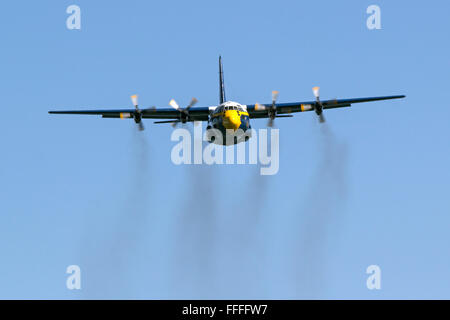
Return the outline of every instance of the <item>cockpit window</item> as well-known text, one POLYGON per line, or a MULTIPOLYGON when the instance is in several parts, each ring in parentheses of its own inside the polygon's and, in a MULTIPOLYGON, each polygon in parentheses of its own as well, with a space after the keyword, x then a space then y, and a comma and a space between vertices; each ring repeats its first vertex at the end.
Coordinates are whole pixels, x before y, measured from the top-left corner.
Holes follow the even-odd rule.
POLYGON ((225 105, 218 107, 216 110, 217 113, 222 113, 229 110, 236 110, 241 112, 245 112, 244 109, 241 105, 232 105, 224 106, 225 105))

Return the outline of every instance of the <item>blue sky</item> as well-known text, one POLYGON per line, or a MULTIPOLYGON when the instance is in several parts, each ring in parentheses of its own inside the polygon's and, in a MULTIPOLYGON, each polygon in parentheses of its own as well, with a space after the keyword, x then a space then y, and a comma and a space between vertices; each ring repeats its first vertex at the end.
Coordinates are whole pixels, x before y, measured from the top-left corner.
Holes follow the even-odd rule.
MULTIPOLYGON (((63 299, 122 298, 312 298, 331 299, 449 298, 450 199, 448 78, 450 63, 448 3, 435 1, 421 4, 404 1, 166 1, 162 2, 134 1, 76 1, 7 1, 0 12, 2 50, 0 140, 0 298, 63 299), (270 90, 280 90, 280 102, 312 100, 311 87, 320 84, 322 99, 406 94, 408 99, 356 105, 348 109, 327 111, 326 135, 312 113, 298 114, 292 119, 277 119, 280 136, 280 169, 277 175, 261 178, 258 166, 176 166, 170 161, 172 127, 145 122, 147 130, 138 133, 133 122, 93 117, 47 115, 48 109, 111 108, 131 107, 129 95, 137 93, 143 106, 167 107, 171 97, 184 105, 195 95, 201 105, 215 105, 218 100, 217 57, 223 55, 227 98, 247 104, 270 101, 270 90), (382 269, 382 290, 367 290, 365 269, 374 263, 382 269), (66 289, 66 267, 73 264, 81 266, 82 291, 66 289), (368 30, 366 8, 373 3, 381 6, 382 30, 368 30), (81 30, 66 29, 66 8, 73 3, 81 7, 81 30)), ((254 128, 265 128, 266 120, 252 121, 254 128)))

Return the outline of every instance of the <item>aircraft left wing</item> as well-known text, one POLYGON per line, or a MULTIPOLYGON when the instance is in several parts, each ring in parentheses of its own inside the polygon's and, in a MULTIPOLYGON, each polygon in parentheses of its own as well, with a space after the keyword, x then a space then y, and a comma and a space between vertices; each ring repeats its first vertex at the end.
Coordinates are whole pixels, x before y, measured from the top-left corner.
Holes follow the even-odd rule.
MULTIPOLYGON (((394 96, 385 96, 361 98, 341 99, 336 99, 320 101, 311 101, 287 103, 276 103, 276 111, 277 115, 284 115, 296 112, 314 111, 319 102, 324 109, 331 109, 336 108, 349 107, 353 104, 358 103, 378 101, 405 98, 405 95, 396 95, 394 96)), ((247 105, 247 110, 249 114, 250 118, 269 118, 271 113, 267 112, 271 109, 271 103, 262 105, 262 104, 247 105)))

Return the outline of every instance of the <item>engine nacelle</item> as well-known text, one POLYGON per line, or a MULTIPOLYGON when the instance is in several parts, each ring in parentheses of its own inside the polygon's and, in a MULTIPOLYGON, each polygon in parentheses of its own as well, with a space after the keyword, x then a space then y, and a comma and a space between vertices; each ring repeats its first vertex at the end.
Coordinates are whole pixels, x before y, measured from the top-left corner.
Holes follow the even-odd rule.
POLYGON ((314 110, 314 106, 311 104, 301 104, 301 112, 310 111, 314 110))

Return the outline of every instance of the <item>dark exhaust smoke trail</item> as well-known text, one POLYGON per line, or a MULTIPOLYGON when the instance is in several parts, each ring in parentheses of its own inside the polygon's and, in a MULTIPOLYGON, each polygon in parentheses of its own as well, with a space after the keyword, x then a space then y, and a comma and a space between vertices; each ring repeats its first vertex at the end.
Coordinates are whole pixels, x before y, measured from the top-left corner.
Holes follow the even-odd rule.
POLYGON ((269 182, 270 176, 262 176, 260 173, 260 165, 255 168, 250 168, 250 175, 247 179, 247 181, 240 189, 242 199, 239 203, 239 208, 233 212, 233 217, 235 222, 231 227, 235 236, 230 238, 228 244, 230 257, 229 261, 235 261, 235 274, 231 274, 230 281, 236 277, 236 287, 240 288, 240 292, 230 291, 229 297, 241 299, 258 298, 264 298, 267 293, 265 289, 266 284, 264 278, 266 262, 266 248, 264 244, 266 240, 264 236, 266 213, 265 209, 269 201, 269 182))
MULTIPOLYGON (((217 215, 220 208, 220 197, 213 198, 218 194, 214 171, 218 169, 214 166, 193 164, 186 166, 185 189, 177 188, 177 196, 180 202, 175 217, 176 221, 173 234, 175 241, 173 252, 174 256, 173 268, 172 291, 171 298, 180 298, 197 299, 210 297, 215 287, 214 264, 216 258, 214 254, 216 242, 216 227, 217 215)), ((203 145, 207 142, 195 141, 203 145)))
MULTIPOLYGON (((248 180, 243 186, 243 190, 241 191, 242 197, 239 207, 244 209, 245 217, 249 219, 254 223, 259 223, 269 199, 269 182, 273 177, 269 175, 261 175, 261 165, 259 164, 255 166, 253 165, 248 170, 250 173, 248 180)), ((272 142, 270 129, 267 135, 267 152, 270 154, 272 147, 272 142)), ((262 139, 258 136, 251 139, 262 139)), ((248 153, 250 149, 248 145, 247 146, 248 153)), ((279 144, 279 140, 274 142, 279 144)), ((258 141, 258 153, 259 151, 259 143, 258 141)))
MULTIPOLYGON (((267 258, 265 231, 266 225, 266 207, 269 202, 269 190, 270 182, 273 177, 261 175, 261 165, 250 165, 246 171, 250 174, 244 179, 240 179, 232 193, 232 198, 240 201, 232 201, 233 209, 228 211, 226 225, 222 223, 226 235, 221 243, 222 261, 228 266, 221 274, 224 279, 222 294, 219 298, 234 298, 238 299, 263 298, 268 297, 267 282, 264 278, 266 272, 267 258)), ((268 139, 268 150, 271 150, 270 133, 268 139)), ((247 151, 251 150, 247 144, 247 151)), ((256 136, 251 139, 261 138, 256 136)))
MULTIPOLYGON (((267 203, 268 185, 270 177, 260 175, 260 166, 251 166, 248 171, 252 173, 244 180, 226 176, 218 178, 221 166, 197 165, 191 165, 186 167, 187 181, 187 188, 182 196, 183 201, 177 214, 176 236, 173 290, 176 298, 240 298, 259 297, 263 296, 264 282, 262 278, 262 271, 264 264, 264 235, 261 227, 264 217, 264 210, 267 203), (230 184, 230 177, 235 186, 231 189, 225 189, 221 186, 230 184)), ((227 150, 224 146, 224 156, 227 150)))
POLYGON ((260 221, 264 212, 265 207, 266 207, 269 195, 268 189, 270 176, 262 176, 260 173, 259 165, 256 169, 253 169, 248 180, 248 181, 244 187, 242 206, 247 212, 247 216, 255 223, 260 221))
POLYGON ((308 188, 307 197, 301 205, 304 209, 300 211, 300 230, 294 230, 298 236, 294 254, 295 260, 293 265, 296 269, 294 271, 296 287, 295 298, 319 298, 325 291, 327 281, 326 277, 327 263, 327 246, 339 231, 340 226, 339 222, 342 218, 341 211, 346 200, 347 190, 346 168, 348 151, 345 144, 340 143, 330 128, 328 123, 320 124, 319 142, 319 158, 315 172, 308 188))
MULTIPOLYGON (((86 262, 87 266, 89 285, 85 290, 89 298, 134 298, 132 275, 136 260, 144 249, 145 234, 149 233, 148 224, 151 213, 148 204, 151 191, 149 179, 150 161, 150 148, 144 134, 133 129, 131 148, 131 160, 132 166, 128 168, 130 180, 128 190, 119 191, 119 195, 113 195, 108 201, 116 202, 120 213, 111 216, 116 220, 105 224, 111 228, 107 236, 98 243, 89 245, 89 256, 86 262)), ((90 228, 90 234, 97 232, 90 228)), ((104 229, 104 225, 98 227, 104 229)))

